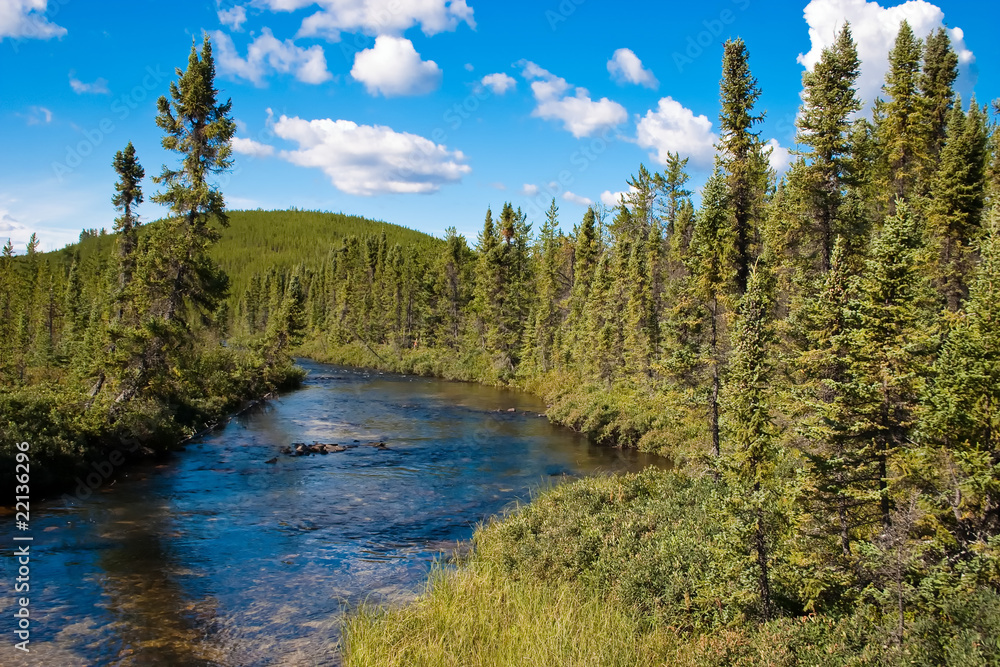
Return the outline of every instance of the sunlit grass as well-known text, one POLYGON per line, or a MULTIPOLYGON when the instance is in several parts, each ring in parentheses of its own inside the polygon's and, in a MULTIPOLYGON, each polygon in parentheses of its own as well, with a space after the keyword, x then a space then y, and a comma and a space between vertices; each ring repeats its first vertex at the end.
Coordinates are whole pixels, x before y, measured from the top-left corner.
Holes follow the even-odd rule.
POLYGON ((345 664, 350 667, 435 666, 515 666, 534 667, 545 665, 631 667, 662 664, 664 634, 653 631, 637 614, 607 604, 601 597, 569 584, 553 585, 505 577, 488 564, 477 562, 456 570, 434 570, 426 594, 410 605, 388 610, 371 607, 361 609, 347 620, 345 631, 345 664))

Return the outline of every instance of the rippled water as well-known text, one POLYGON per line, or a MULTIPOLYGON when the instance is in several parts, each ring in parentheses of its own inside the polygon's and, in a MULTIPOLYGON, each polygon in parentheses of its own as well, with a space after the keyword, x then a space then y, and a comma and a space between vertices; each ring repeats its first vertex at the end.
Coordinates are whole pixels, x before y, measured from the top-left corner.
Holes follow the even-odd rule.
MULTIPOLYGON (((392 601, 418 592, 432 562, 470 537, 477 523, 530 496, 532 490, 565 478, 641 468, 655 461, 636 453, 600 448, 538 416, 544 407, 528 395, 468 384, 364 372, 305 361, 309 376, 303 387, 199 440, 166 464, 129 469, 128 475, 82 502, 52 501, 32 508, 31 639, 28 658, 11 650, 13 624, 6 622, 0 665, 335 665, 340 613, 360 600, 392 601), (358 445, 344 452, 295 458, 279 455, 279 448, 297 441, 358 445), (385 450, 369 446, 384 441, 385 450)), ((13 561, 8 541, 0 546, 6 584, 14 579, 13 561)), ((4 590, 4 617, 9 619, 14 598, 4 590)))

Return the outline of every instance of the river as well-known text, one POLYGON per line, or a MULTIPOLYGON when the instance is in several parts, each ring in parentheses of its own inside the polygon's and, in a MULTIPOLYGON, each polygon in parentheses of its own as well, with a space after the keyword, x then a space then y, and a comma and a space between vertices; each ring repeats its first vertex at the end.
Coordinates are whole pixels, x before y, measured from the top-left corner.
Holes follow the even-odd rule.
MULTIPOLYGON (((640 469, 657 461, 637 453, 592 446, 586 438, 544 420, 538 399, 525 394, 469 384, 378 373, 300 361, 309 373, 303 387, 238 418, 190 445, 167 462, 134 467, 84 500, 55 500, 32 507, 31 653, 19 656, 7 631, 0 663, 32 665, 334 665, 341 613, 361 601, 383 603, 404 600, 419 591, 432 564, 471 536, 476 524, 530 498, 532 491, 569 478, 640 469), (281 455, 279 449, 294 442, 338 443, 352 447, 343 452, 299 457, 281 455)), ((16 577, 10 547, 3 545, 4 582, 16 577)), ((4 617, 13 606, 13 595, 4 591, 4 617)))

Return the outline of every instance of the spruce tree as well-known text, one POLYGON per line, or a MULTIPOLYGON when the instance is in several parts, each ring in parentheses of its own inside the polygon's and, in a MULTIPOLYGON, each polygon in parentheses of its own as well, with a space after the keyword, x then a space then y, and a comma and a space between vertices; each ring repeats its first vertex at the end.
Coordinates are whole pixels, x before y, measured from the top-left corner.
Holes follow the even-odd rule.
POLYGON ((855 323, 850 334, 852 350, 848 380, 841 388, 851 395, 853 414, 838 427, 855 437, 858 458, 872 463, 873 474, 867 490, 867 502, 877 505, 883 526, 889 526, 892 507, 891 491, 894 460, 910 439, 923 380, 926 375, 933 335, 933 322, 930 317, 931 299, 928 279, 923 270, 923 229, 907 204, 898 201, 896 213, 887 219, 883 229, 874 240, 859 281, 855 323))
POLYGON ((773 325, 774 293, 773 278, 769 270, 759 263, 751 268, 746 292, 741 300, 732 331, 732 356, 726 389, 726 451, 723 469, 741 540, 755 568, 762 621, 770 620, 774 615, 771 568, 773 545, 778 522, 776 517, 781 495, 775 470, 778 461, 773 414, 773 374, 772 349, 776 340, 773 325))
POLYGON ((168 326, 176 321, 185 326, 185 304, 203 312, 212 311, 226 294, 227 280, 208 255, 209 248, 220 236, 212 224, 228 225, 223 194, 211 183, 211 177, 229 170, 233 164, 231 143, 236 127, 230 116, 231 100, 220 104, 215 86, 215 66, 211 43, 206 35, 200 55, 193 42, 186 70, 177 69, 178 81, 170 83, 170 97, 162 96, 157 103, 158 113, 156 124, 164 131, 163 148, 179 155, 181 163, 175 170, 165 166, 154 181, 165 188, 153 196, 153 201, 168 206, 173 216, 165 224, 157 226, 153 252, 146 254, 152 261, 146 277, 158 276, 155 282, 159 292, 156 312, 168 326))
POLYGON ((982 220, 987 194, 988 143, 989 137, 985 114, 973 98, 968 114, 962 113, 961 100, 949 111, 946 143, 941 151, 930 193, 929 226, 934 242, 938 249, 938 268, 937 282, 950 311, 958 311, 967 291, 967 277, 971 273, 975 258, 974 245, 982 230, 982 220))
POLYGON ((953 86, 958 74, 958 57, 952 48, 949 36, 944 28, 939 28, 926 37, 920 81, 920 90, 923 97, 926 117, 927 147, 927 154, 931 161, 937 158, 945 142, 950 110, 954 107, 955 93, 953 86))
POLYGON ((732 230, 727 226, 729 205, 725 176, 717 163, 716 168, 706 184, 703 194, 702 206, 696 218, 690 251, 691 292, 701 307, 706 324, 702 329, 706 331, 707 338, 704 342, 701 356, 710 378, 707 399, 712 456, 717 459, 721 453, 720 412, 719 405, 727 347, 725 343, 727 311, 726 287, 732 278, 728 253, 731 249, 730 234, 732 230))
POLYGON ((942 523, 952 530, 962 545, 983 542, 1000 532, 1000 211, 994 209, 990 227, 980 246, 982 260, 974 274, 968 300, 948 334, 934 366, 933 381, 926 391, 921 426, 922 440, 939 450, 939 456, 934 460, 937 479, 931 488, 941 509, 939 516, 942 523))
POLYGON ((821 59, 812 72, 803 73, 804 102, 799 115, 796 141, 809 147, 803 154, 808 163, 800 170, 807 199, 807 214, 812 221, 822 270, 829 271, 834 240, 841 231, 837 226, 839 210, 844 197, 845 181, 851 156, 850 137, 852 115, 861 109, 855 87, 859 72, 860 63, 849 25, 845 24, 832 47, 824 49, 821 59))
POLYGON ((927 102, 919 91, 921 68, 922 44, 915 36, 908 22, 902 21, 894 46, 889 55, 889 69, 886 74, 883 90, 886 100, 877 100, 875 111, 876 132, 882 155, 884 173, 883 182, 889 198, 886 203, 891 212, 897 200, 906 200, 916 193, 918 182, 928 156, 926 152, 928 129, 922 121, 926 116, 927 102))
POLYGON ((733 253, 732 258, 735 270, 735 288, 738 295, 746 291, 750 270, 756 254, 757 228, 768 185, 769 169, 766 152, 760 140, 760 132, 754 130, 764 119, 764 113, 756 114, 754 108, 761 94, 757 80, 750 72, 748 50, 741 38, 725 42, 720 87, 720 139, 717 145, 721 158, 721 165, 727 180, 729 208, 731 212, 733 253))

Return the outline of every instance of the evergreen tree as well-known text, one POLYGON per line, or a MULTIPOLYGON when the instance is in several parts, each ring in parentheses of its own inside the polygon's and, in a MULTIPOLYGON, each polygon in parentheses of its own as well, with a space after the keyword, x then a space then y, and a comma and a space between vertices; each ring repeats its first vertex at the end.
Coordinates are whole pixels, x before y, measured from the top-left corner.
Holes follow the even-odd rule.
POLYGON ((845 24, 832 47, 825 48, 820 61, 811 72, 803 73, 804 101, 798 120, 799 132, 795 141, 810 147, 804 154, 807 164, 800 170, 807 199, 808 215, 812 221, 822 270, 829 271, 834 240, 841 231, 837 226, 839 210, 844 196, 845 184, 851 153, 850 142, 851 116, 862 107, 855 90, 860 64, 849 24, 845 24))
MULTIPOLYGON (((123 151, 118 151, 114 157, 113 166, 119 178, 115 185, 116 194, 112 198, 113 204, 120 214, 115 221, 114 229, 118 236, 118 290, 123 294, 131 282, 136 267, 137 231, 139 218, 134 209, 143 201, 141 182, 145 175, 144 170, 137 160, 133 144, 129 142, 123 151)), ((119 309, 118 318, 123 315, 119 309)))
POLYGON ((765 622, 775 616, 771 580, 771 561, 777 521, 776 516, 781 495, 775 470, 778 459, 772 413, 772 389, 773 366, 771 349, 775 342, 772 320, 774 307, 773 280, 769 270, 758 264, 751 268, 746 292, 741 301, 732 332, 733 352, 726 392, 727 451, 723 468, 742 543, 751 557, 755 570, 762 618, 765 622))
POLYGON ((905 200, 915 193, 919 178, 927 158, 926 150, 928 129, 922 123, 927 105, 919 90, 922 47, 921 40, 917 39, 908 23, 902 21, 894 46, 889 55, 889 67, 883 88, 886 100, 877 100, 875 110, 876 133, 883 156, 884 170, 883 179, 890 209, 896 200, 905 200))
POLYGON ((765 150, 760 140, 760 132, 753 129, 764 120, 764 114, 755 114, 754 107, 761 94, 756 78, 752 76, 749 66, 749 54, 745 43, 740 39, 725 42, 720 89, 720 139, 717 146, 721 156, 721 165, 727 179, 728 199, 732 222, 733 261, 735 269, 735 288, 739 295, 746 291, 751 266, 754 261, 758 230, 757 226, 767 189, 769 168, 765 150))
POLYGON ((690 269, 692 276, 690 288, 701 308, 708 325, 702 328, 707 331, 707 339, 704 343, 702 357, 711 379, 708 394, 709 425, 712 455, 717 459, 721 454, 720 413, 719 405, 727 348, 724 342, 726 334, 726 287, 731 279, 729 258, 727 252, 731 247, 730 237, 731 229, 727 226, 729 201, 725 177, 718 165, 704 188, 701 208, 696 219, 691 245, 690 269))
POLYGON ((988 133, 985 114, 973 99, 968 114, 963 113, 960 100, 948 114, 947 140, 941 152, 931 189, 929 227, 938 250, 938 284, 949 310, 957 311, 967 291, 966 277, 970 275, 974 260, 974 245, 982 229, 982 217, 986 202, 987 187, 988 133))
POLYGON ((993 535, 1000 533, 1000 324, 1000 211, 993 210, 991 228, 981 244, 982 260, 972 279, 969 297, 957 321, 948 333, 934 367, 933 380, 926 393, 921 428, 923 440, 941 449, 934 461, 936 479, 929 489, 941 507, 938 519, 957 536, 961 544, 984 543, 993 535))
POLYGON ((156 312, 168 325, 178 320, 183 325, 185 302, 197 310, 212 311, 226 293, 227 279, 208 256, 208 249, 220 236, 211 223, 228 224, 223 194, 211 184, 210 178, 232 168, 231 143, 236 127, 230 116, 231 102, 219 103, 215 80, 215 64, 210 41, 206 35, 200 54, 192 43, 187 70, 177 69, 178 81, 170 84, 170 97, 159 97, 157 124, 164 132, 163 148, 179 154, 182 163, 178 169, 163 168, 162 173, 153 180, 166 188, 152 197, 155 202, 168 206, 175 217, 158 227, 154 239, 155 252, 147 253, 147 258, 156 258, 146 275, 163 276, 154 283, 159 291, 156 312))
POLYGON ((955 98, 953 86, 958 74, 958 58, 952 47, 947 31, 943 28, 939 28, 925 39, 922 72, 920 78, 920 90, 924 100, 926 117, 927 147, 927 155, 933 161, 937 157, 945 143, 947 127, 949 123, 949 113, 953 106, 955 98))
POLYGON ((923 229, 905 202, 897 202, 897 212, 888 218, 882 231, 874 240, 859 281, 855 322, 850 333, 852 350, 848 380, 840 388, 849 394, 853 415, 837 427, 855 438, 858 458, 871 463, 874 469, 867 491, 867 501, 877 505, 882 524, 888 527, 892 508, 891 481, 893 460, 910 439, 933 334, 929 313, 930 299, 927 277, 922 271, 923 229))

